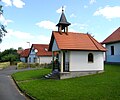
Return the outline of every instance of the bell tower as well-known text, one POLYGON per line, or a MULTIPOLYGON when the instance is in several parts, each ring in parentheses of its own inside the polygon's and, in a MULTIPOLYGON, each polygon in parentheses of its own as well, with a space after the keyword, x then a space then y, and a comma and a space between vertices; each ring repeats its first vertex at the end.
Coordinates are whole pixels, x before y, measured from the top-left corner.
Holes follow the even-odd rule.
POLYGON ((59 31, 62 35, 62 31, 66 33, 67 35, 68 30, 68 26, 72 23, 67 22, 67 20, 64 13, 63 6, 62 8, 62 12, 59 22, 56 26, 58 26, 58 33, 59 31))

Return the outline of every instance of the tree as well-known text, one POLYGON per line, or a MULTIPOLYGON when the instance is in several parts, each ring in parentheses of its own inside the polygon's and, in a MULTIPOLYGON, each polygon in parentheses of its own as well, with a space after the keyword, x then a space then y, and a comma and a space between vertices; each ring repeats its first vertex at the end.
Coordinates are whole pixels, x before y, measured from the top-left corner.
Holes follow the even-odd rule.
POLYGON ((0 53, 0 61, 3 62, 8 62, 8 60, 11 64, 15 61, 19 61, 19 56, 16 49, 11 48, 9 49, 8 49, 0 53))
POLYGON ((23 50, 23 48, 22 47, 18 47, 18 50, 23 50))
MULTIPOLYGON (((7 32, 5 28, 5 26, 0 23, 0 44, 2 41, 3 35, 4 37, 6 32, 7 34, 7 32)), ((2 5, 0 5, 0 16, 3 14, 2 5)))

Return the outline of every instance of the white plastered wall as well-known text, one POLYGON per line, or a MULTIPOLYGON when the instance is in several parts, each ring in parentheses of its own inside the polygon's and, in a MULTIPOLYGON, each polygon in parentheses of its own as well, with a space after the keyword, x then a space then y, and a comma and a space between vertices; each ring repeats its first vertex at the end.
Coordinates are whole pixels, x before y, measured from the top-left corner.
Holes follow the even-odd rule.
POLYGON ((52 56, 42 56, 37 58, 37 63, 43 64, 47 63, 47 64, 51 63, 52 59, 52 56))
POLYGON ((70 51, 70 62, 69 60, 70 64, 70 71, 92 71, 96 70, 94 71, 99 70, 104 70, 104 53, 103 52, 99 52, 91 51, 93 52, 89 51, 70 51), (89 62, 88 61, 88 54, 91 53, 94 55, 94 62, 93 63, 89 62))

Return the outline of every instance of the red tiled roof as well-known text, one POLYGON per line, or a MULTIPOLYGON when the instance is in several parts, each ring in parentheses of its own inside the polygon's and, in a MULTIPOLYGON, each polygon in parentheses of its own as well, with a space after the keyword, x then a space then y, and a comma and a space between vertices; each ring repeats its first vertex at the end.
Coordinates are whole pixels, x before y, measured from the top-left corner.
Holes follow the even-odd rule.
POLYGON ((20 54, 21 54, 23 50, 17 50, 17 53, 20 54))
POLYGON ((53 31, 50 43, 49 50, 52 50, 52 47, 54 39, 56 40, 57 45, 59 49, 64 50, 91 50, 102 51, 106 51, 106 49, 98 42, 90 35, 88 34, 78 33, 68 32, 67 35, 64 33, 60 34, 59 32, 53 31))
POLYGON ((120 27, 116 30, 109 36, 102 42, 103 44, 112 43, 120 41, 120 27))
POLYGON ((30 50, 31 49, 25 49, 25 51, 24 49, 20 55, 22 57, 28 57, 30 50))
POLYGON ((50 51, 48 51, 49 45, 45 44, 32 44, 32 47, 30 48, 35 47, 33 48, 38 50, 37 55, 38 56, 52 56, 52 52, 50 51))

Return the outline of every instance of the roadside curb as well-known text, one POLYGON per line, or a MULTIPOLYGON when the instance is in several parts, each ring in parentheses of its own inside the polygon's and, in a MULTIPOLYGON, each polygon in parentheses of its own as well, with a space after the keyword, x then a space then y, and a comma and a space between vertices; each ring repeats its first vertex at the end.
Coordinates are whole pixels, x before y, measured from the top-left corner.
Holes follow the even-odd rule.
POLYGON ((12 75, 11 76, 12 78, 17 87, 21 93, 22 93, 27 97, 32 100, 37 100, 35 98, 31 96, 20 88, 19 86, 12 75))

